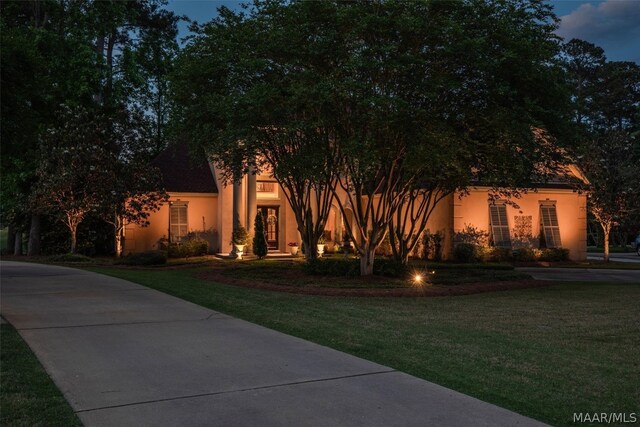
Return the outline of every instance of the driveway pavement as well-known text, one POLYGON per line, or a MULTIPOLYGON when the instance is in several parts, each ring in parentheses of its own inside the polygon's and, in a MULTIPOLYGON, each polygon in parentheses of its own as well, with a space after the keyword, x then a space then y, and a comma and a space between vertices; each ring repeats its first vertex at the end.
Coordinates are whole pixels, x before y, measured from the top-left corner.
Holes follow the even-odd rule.
POLYGON ((640 270, 601 269, 565 268, 523 267, 515 270, 531 275, 534 279, 541 280, 566 281, 595 282, 620 282, 640 284, 640 270))
MULTIPOLYGON (((640 256, 636 255, 638 254, 634 252, 632 253, 610 253, 610 261, 614 262, 635 263, 640 263, 640 256)), ((603 253, 587 253, 587 259, 590 260, 599 261, 603 261, 604 257, 603 253)))
POLYGON ((534 426, 543 424, 512 412, 395 370, 204 308, 130 282, 74 269, 13 262, 1 262, 1 314, 17 328, 86 426, 208 426, 212 425, 311 426, 409 426, 413 425, 456 426, 534 426))

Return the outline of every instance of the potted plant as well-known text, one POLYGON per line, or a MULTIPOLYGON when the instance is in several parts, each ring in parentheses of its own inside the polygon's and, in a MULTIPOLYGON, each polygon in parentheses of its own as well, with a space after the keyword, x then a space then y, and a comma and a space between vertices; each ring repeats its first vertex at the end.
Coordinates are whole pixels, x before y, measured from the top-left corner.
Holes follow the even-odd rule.
POLYGON ((232 239, 231 243, 234 245, 236 254, 238 259, 242 259, 243 251, 244 253, 244 248, 248 241, 249 235, 246 229, 242 226, 238 226, 232 233, 232 239))
POLYGON ((317 248, 318 256, 321 257, 323 256, 325 246, 326 242, 326 237, 325 239, 324 235, 321 235, 318 240, 317 244, 317 248))
POLYGON ((292 256, 297 256, 299 250, 299 246, 297 242, 290 242, 289 244, 288 242, 289 249, 292 256))

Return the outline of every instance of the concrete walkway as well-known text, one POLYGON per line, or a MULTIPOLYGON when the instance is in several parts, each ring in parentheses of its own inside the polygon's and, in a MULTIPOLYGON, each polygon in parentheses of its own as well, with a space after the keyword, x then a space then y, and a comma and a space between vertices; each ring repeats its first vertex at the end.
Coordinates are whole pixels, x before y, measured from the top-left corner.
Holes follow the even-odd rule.
POLYGON ((212 311, 130 282, 74 269, 13 262, 1 262, 1 315, 17 328, 86 426, 338 426, 469 426, 534 426, 543 424, 509 411, 386 367, 212 311))
POLYGON ((571 281, 590 282, 620 282, 640 284, 640 270, 601 269, 575 268, 556 268, 534 267, 522 267, 515 270, 531 275, 536 280, 571 281))

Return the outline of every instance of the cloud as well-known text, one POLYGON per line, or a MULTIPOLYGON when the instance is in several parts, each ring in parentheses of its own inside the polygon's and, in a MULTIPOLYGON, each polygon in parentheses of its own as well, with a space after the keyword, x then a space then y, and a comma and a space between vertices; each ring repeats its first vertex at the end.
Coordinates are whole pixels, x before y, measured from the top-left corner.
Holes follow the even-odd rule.
POLYGON ((604 48, 611 60, 631 60, 640 61, 640 0, 608 0, 596 5, 589 3, 582 4, 570 14, 562 16, 558 34, 566 39, 577 38, 589 41, 604 48))

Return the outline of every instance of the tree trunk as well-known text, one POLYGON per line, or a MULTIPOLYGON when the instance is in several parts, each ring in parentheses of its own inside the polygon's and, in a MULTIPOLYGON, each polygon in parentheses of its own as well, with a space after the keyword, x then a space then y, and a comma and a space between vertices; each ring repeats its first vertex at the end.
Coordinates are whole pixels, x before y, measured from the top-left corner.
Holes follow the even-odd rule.
POLYGON ((70 230, 71 238, 71 253, 73 253, 75 254, 77 250, 77 228, 75 227, 70 230))
POLYGON ((11 253, 14 249, 15 244, 16 236, 15 226, 14 225, 10 223, 7 228, 7 244, 6 249, 7 253, 11 253))
POLYGON ((123 233, 121 228, 116 227, 115 232, 115 256, 119 258, 120 257, 121 257, 123 247, 122 242, 123 233))
POLYGON ((40 246, 41 225, 40 216, 34 213, 31 218, 31 225, 29 235, 28 247, 27 251, 27 255, 32 256, 36 256, 40 255, 40 246))
POLYGON ((609 238, 610 234, 611 226, 610 224, 603 224, 602 226, 603 230, 604 244, 603 243, 604 251, 604 262, 609 262, 609 238))
POLYGON ((15 233, 14 251, 14 255, 17 256, 21 256, 22 254, 22 233, 20 232, 15 233))
POLYGON ((365 249, 365 253, 360 255, 360 272, 361 276, 368 276, 373 274, 373 268, 375 253, 375 249, 373 249, 367 244, 365 249))

